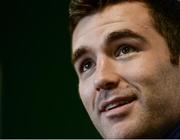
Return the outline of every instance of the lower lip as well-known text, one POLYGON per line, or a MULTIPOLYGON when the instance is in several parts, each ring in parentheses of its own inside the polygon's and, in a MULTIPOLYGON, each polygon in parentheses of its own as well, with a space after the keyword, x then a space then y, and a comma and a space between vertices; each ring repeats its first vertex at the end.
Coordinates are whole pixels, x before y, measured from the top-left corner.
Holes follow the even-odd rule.
POLYGON ((111 110, 103 112, 101 113, 106 117, 110 118, 115 117, 122 117, 128 114, 128 112, 129 114, 132 109, 134 105, 135 101, 131 101, 133 102, 126 104, 122 106, 120 106, 111 110))

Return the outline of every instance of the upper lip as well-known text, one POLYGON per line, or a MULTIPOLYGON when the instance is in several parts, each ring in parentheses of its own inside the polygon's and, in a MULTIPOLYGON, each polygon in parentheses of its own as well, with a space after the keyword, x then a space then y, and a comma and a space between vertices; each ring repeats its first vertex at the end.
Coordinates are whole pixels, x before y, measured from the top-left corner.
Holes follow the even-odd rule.
POLYGON ((135 100, 136 98, 136 96, 132 95, 134 96, 130 95, 132 96, 125 96, 121 97, 123 96, 113 97, 107 100, 101 101, 99 105, 99 109, 100 113, 106 111, 106 108, 108 105, 120 102, 128 102, 129 103, 135 100))

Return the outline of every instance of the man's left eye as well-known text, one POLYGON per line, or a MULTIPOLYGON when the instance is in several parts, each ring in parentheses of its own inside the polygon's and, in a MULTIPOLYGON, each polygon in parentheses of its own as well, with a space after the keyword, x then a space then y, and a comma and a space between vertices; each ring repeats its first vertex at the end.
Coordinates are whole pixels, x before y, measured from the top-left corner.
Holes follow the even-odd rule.
POLYGON ((121 46, 117 48, 114 54, 116 56, 114 57, 119 57, 125 55, 126 55, 133 52, 137 52, 137 50, 134 46, 126 44, 122 44, 124 45, 119 45, 121 46))

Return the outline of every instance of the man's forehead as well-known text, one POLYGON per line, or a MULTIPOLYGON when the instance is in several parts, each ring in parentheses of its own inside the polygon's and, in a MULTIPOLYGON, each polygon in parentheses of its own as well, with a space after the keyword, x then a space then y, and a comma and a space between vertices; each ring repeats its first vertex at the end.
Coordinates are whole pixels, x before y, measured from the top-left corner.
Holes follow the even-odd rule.
MULTIPOLYGON (((73 36, 80 36, 85 33, 90 32, 93 28, 97 26, 101 26, 107 24, 119 21, 121 20, 121 18, 125 19, 127 15, 128 17, 130 16, 134 17, 134 13, 135 14, 139 12, 141 13, 141 18, 142 17, 144 18, 145 13, 147 16, 147 9, 144 3, 135 1, 133 2, 125 2, 113 5, 108 6, 102 11, 96 13, 92 15, 87 16, 80 20, 80 21, 77 25, 74 31, 73 36), (136 11, 136 13, 132 12, 135 11, 136 11), (143 14, 142 12, 143 10, 143 14)), ((139 19, 140 17, 140 16, 138 17, 139 19)))
MULTIPOLYGON (((132 24, 139 24, 138 21, 140 21, 142 25, 143 23, 141 22, 145 22, 148 23, 146 19, 149 19, 149 16, 146 11, 148 10, 145 8, 143 3, 137 2, 130 3, 126 2, 127 3, 121 3, 111 6, 107 7, 104 11, 97 13, 93 15, 88 16, 82 19, 78 24, 73 34, 73 47, 75 46, 75 42, 76 44, 80 38, 86 34, 90 34, 92 32, 97 28, 102 28, 106 29, 106 27, 107 25, 107 28, 113 28, 113 27, 116 23, 120 25, 122 21, 123 22, 132 22, 132 24), (141 16, 139 16, 135 18, 136 15, 135 10, 137 13, 141 13, 141 16), (131 9, 131 10, 128 9, 132 8, 131 9), (133 23, 132 21, 133 19, 133 23), (108 26, 109 24, 109 27, 108 26)), ((95 35, 98 37, 98 34, 95 35)))

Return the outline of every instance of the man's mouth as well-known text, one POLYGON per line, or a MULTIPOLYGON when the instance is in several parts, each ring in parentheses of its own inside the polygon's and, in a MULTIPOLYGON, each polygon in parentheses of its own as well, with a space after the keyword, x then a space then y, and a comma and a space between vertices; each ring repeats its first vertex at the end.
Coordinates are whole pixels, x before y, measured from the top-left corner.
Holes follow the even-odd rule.
POLYGON ((105 101, 101 103, 99 108, 100 112, 105 112, 115 109, 115 108, 123 106, 129 104, 135 100, 136 100, 136 97, 134 96, 131 96, 127 97, 116 97, 107 101, 105 101))
POLYGON ((121 101, 119 102, 113 103, 108 105, 105 107, 105 111, 112 110, 112 109, 117 107, 122 106, 131 102, 132 101, 121 101))

